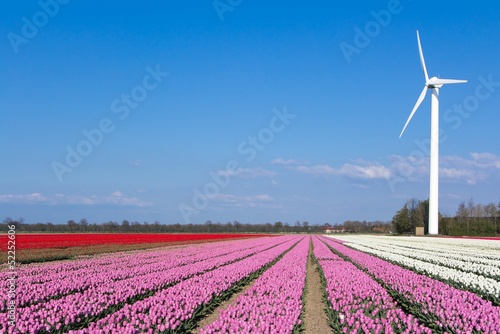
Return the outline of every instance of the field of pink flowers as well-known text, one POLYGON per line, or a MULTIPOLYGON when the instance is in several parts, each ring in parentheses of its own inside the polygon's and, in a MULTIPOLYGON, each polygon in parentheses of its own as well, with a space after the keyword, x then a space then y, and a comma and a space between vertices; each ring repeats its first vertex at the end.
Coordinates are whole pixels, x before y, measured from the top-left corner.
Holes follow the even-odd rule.
MULTIPOLYGON (((225 241, 92 256, 75 260, 22 265, 16 269, 16 284, 15 327, 9 319, 9 313, 12 309, 5 298, 0 303, 0 333, 233 333, 300 333, 304 331, 307 308, 306 274, 309 256, 316 262, 322 282, 321 289, 325 299, 324 307, 332 333, 500 333, 500 308, 493 298, 472 292, 452 282, 446 282, 346 245, 341 240, 319 236, 287 235, 285 236, 225 241), (201 325, 201 320, 215 311, 216 316, 211 323, 201 325), (237 293, 235 300, 226 301, 237 293), (218 307, 225 303, 224 310, 218 307)), ((7 269, 2 269, 0 276, 5 282, 10 274, 7 269)), ((490 257, 488 266, 499 266, 490 257)))

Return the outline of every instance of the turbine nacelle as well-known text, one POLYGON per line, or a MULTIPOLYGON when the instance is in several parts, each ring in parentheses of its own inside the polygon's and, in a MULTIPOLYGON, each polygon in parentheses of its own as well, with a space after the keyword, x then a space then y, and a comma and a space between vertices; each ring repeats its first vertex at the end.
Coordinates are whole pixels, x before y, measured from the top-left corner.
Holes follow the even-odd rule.
POLYGON ((431 89, 436 88, 440 89, 443 85, 448 84, 452 84, 465 83, 468 81, 467 80, 447 79, 442 79, 435 77, 431 77, 425 84, 426 87, 431 89))
POLYGON ((436 77, 431 77, 425 84, 425 86, 430 89, 438 88, 438 89, 442 87, 444 85, 442 84, 437 84, 436 85, 435 80, 439 79, 436 77))

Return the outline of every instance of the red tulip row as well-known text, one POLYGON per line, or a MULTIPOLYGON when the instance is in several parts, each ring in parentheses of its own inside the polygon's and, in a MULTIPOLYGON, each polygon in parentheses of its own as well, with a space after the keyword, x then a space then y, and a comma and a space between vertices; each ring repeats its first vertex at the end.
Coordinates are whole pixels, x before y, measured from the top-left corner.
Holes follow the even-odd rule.
POLYGON ((39 249, 54 248, 83 247, 91 245, 116 244, 134 244, 157 243, 169 243, 188 242, 210 240, 222 240, 240 238, 240 239, 264 236, 261 234, 211 234, 185 233, 179 234, 157 233, 73 233, 53 234, 49 233, 47 234, 18 234, 16 240, 20 249, 39 249))

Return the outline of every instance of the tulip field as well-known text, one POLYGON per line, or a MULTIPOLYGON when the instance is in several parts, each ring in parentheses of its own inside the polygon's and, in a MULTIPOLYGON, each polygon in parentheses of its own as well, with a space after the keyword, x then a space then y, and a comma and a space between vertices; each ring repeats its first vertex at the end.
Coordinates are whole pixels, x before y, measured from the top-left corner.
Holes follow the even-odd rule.
MULTIPOLYGON (((190 244, 200 242, 234 239, 250 238, 263 236, 258 234, 212 234, 190 233, 177 234, 159 233, 56 233, 31 234, 18 234, 16 238, 17 242, 17 261, 21 263, 42 262, 48 261, 69 259, 79 256, 100 253, 152 248, 168 245, 190 244)), ((7 239, 6 235, 0 235, 0 242, 7 243, 7 239)), ((6 253, 0 254, 2 262, 6 261, 6 253)))
MULTIPOLYGON (((326 244, 339 255, 341 259, 347 260, 355 265, 356 269, 366 274, 387 292, 386 298, 374 288, 372 293, 368 292, 367 285, 351 285, 353 293, 349 294, 347 302, 342 303, 342 298, 338 298, 334 290, 330 290, 329 297, 333 310, 341 310, 335 312, 341 325, 348 324, 341 330, 356 333, 365 325, 379 333, 391 328, 398 332, 394 327, 404 321, 405 317, 394 317, 388 315, 400 310, 411 316, 409 324, 402 327, 409 333, 500 333, 500 308, 498 302, 493 302, 467 290, 466 286, 455 285, 453 281, 446 282, 427 276, 425 272, 414 267, 407 269, 394 263, 355 249, 350 246, 365 244, 367 248, 371 244, 366 237, 343 237, 349 239, 349 243, 333 239, 326 240, 326 244), (375 302, 380 300, 380 304, 388 304, 396 307, 391 313, 375 302), (351 309, 353 303, 348 300, 358 300, 363 306, 351 309), (424 327, 416 326, 412 321, 415 316, 424 327), (364 321, 361 314, 367 315, 371 320, 364 321), (361 297, 356 298, 358 293, 361 297)), ((448 238, 442 244, 439 238, 418 238, 415 242, 407 237, 398 240, 406 247, 412 248, 414 253, 418 253, 422 248, 433 249, 443 258, 453 254, 458 254, 458 249, 469 249, 470 253, 481 254, 484 250, 486 258, 497 259, 489 264, 493 267, 500 267, 499 242, 489 243, 481 240, 471 241, 467 247, 461 247, 459 241, 450 243, 448 238), (442 246, 451 244, 458 247, 442 246)), ((367 237, 375 243, 380 240, 388 244, 393 242, 392 237, 367 237)), ((494 299, 498 301, 498 293, 494 299)), ((328 277, 327 271, 324 277, 328 277)))
MULTIPOLYGON (((305 288, 311 273, 308 269, 312 262, 318 269, 313 273, 321 278, 320 290, 324 297, 323 306, 331 333, 500 333, 500 241, 463 239, 343 235, 330 236, 308 235, 279 235, 166 246, 157 248, 99 254, 62 261, 22 264, 16 268, 16 326, 9 325, 7 301, 0 302, 0 333, 202 333, 306 333, 308 321, 315 321, 315 315, 308 314, 308 292, 305 288)), ((1 267, 0 276, 5 282, 10 274, 6 268, 1 267)))

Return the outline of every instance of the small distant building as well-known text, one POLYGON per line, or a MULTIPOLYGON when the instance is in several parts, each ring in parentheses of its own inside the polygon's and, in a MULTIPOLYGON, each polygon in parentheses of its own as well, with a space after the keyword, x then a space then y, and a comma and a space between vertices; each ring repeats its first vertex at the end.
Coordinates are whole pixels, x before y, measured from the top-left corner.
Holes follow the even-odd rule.
POLYGON ((415 235, 418 236, 424 236, 424 227, 415 227, 415 235))
POLYGON ((326 227, 324 228, 323 229, 324 233, 328 234, 337 233, 345 233, 346 231, 346 229, 342 227, 326 227))
POLYGON ((389 233, 391 227, 389 226, 391 225, 386 225, 384 226, 376 226, 372 227, 371 232, 374 233, 389 233))

